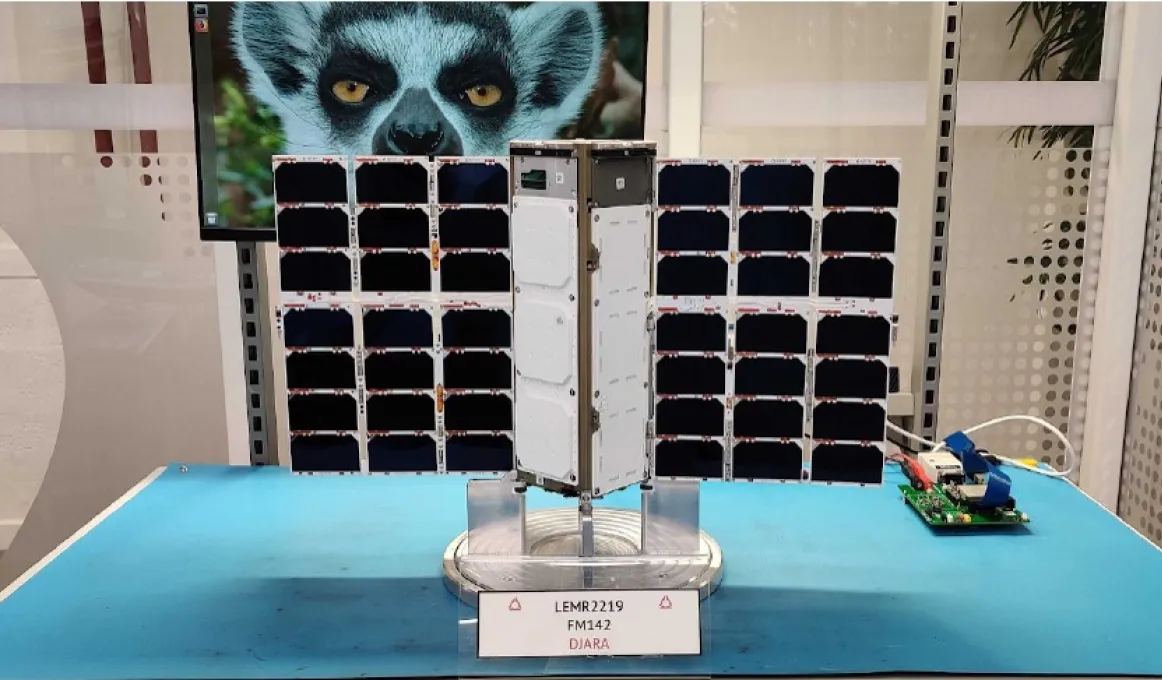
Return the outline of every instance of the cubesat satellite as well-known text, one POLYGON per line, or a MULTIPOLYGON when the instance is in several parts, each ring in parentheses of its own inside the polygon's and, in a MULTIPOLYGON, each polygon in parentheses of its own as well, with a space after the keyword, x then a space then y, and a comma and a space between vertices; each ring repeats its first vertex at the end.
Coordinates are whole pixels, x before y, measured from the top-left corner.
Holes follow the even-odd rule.
POLYGON ((467 602, 482 590, 696 587, 706 596, 718 585, 723 563, 719 547, 699 526, 699 481, 882 482, 899 181, 899 161, 884 159, 661 160, 652 142, 580 141, 512 142, 509 158, 275 157, 281 293, 277 315, 285 352, 291 466, 296 472, 314 474, 471 474, 467 495, 469 529, 450 544, 443 560, 448 584, 467 602), (576 508, 525 509, 529 486, 576 498, 576 508), (594 501, 636 484, 642 495, 640 511, 614 508, 594 501))

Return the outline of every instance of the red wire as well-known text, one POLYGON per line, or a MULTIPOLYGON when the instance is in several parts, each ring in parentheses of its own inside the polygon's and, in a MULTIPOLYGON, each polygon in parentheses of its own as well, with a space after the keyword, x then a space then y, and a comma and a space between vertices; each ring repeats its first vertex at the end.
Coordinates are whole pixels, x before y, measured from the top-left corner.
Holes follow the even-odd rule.
POLYGON ((930 490, 933 484, 917 461, 901 454, 892 454, 887 457, 896 461, 903 465, 907 465, 920 482, 924 490, 930 490))

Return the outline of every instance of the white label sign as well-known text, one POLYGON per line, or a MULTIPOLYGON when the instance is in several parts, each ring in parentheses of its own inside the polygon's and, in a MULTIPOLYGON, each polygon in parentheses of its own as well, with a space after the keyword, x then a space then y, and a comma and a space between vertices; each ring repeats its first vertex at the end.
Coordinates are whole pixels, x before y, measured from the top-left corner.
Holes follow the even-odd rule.
POLYGON ((699 595, 697 590, 674 590, 614 591, 591 591, 521 592, 480 592, 478 611, 478 658, 597 656, 696 655, 701 653, 699 595))

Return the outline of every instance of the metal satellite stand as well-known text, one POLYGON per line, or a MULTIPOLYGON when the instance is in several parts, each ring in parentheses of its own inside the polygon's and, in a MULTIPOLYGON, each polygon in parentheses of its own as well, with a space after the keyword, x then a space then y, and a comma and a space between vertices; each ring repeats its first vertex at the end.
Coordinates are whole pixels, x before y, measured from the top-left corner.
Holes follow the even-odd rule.
POLYGON ((652 288, 656 145, 652 142, 578 141, 512 142, 511 147, 513 289, 516 471, 502 479, 472 480, 467 487, 468 529, 445 550, 444 569, 449 587, 471 605, 481 591, 544 591, 598 589, 697 589, 703 598, 715 591, 722 574, 722 554, 716 542, 699 527, 699 481, 650 481, 650 459, 652 288), (577 499, 577 508, 527 509, 530 486, 577 499), (640 483, 640 510, 594 507, 595 500, 640 483))
POLYGON ((716 589, 722 577, 723 559, 718 543, 698 526, 698 482, 668 481, 641 486, 641 511, 595 507, 588 501, 579 501, 578 506, 526 511, 526 484, 508 479, 471 481, 468 486, 468 530, 453 540, 444 553, 443 564, 448 587, 466 603, 474 606, 479 591, 541 591, 601 589, 698 589, 704 599, 716 589))

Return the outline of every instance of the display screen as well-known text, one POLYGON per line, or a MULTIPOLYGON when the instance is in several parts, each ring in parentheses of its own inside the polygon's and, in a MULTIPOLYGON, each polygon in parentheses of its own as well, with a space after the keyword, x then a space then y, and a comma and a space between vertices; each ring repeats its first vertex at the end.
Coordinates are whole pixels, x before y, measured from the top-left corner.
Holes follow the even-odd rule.
POLYGON ((235 2, 189 4, 203 238, 210 240, 273 240, 274 208, 271 156, 278 154, 319 155, 506 156, 509 140, 577 138, 641 139, 644 131, 644 86, 648 3, 478 2, 235 2))

